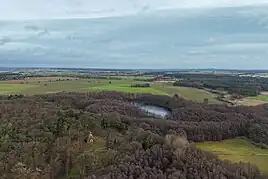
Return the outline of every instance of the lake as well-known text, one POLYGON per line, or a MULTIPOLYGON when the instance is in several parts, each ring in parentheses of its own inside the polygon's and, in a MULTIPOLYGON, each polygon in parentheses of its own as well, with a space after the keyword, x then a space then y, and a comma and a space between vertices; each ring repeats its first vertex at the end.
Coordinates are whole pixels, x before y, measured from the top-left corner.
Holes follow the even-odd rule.
POLYGON ((157 106, 153 105, 149 105, 137 103, 135 105, 141 109, 142 110, 156 117, 158 117, 165 118, 165 117, 170 115, 171 113, 170 111, 162 107, 157 106))

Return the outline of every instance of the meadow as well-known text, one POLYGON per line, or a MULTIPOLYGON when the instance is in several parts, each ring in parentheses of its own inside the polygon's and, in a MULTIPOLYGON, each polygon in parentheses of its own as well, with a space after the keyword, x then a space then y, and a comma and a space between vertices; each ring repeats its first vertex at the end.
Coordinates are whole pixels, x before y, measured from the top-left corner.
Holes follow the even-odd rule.
POLYGON ((116 91, 120 92, 135 93, 148 93, 158 95, 169 95, 163 91, 157 89, 152 87, 144 88, 140 88, 134 87, 136 88, 130 87, 130 84, 124 83, 119 83, 117 84, 111 84, 107 85, 95 86, 88 89, 91 91, 116 91))
POLYGON ((0 94, 8 94, 21 92, 31 89, 29 88, 33 88, 37 87, 35 85, 23 84, 12 84, 0 83, 0 94))
POLYGON ((268 103, 268 96, 267 92, 263 92, 259 95, 254 97, 247 97, 237 101, 237 104, 241 105, 250 106, 255 106, 268 103))
POLYGON ((257 97, 252 97, 252 99, 260 100, 263 101, 268 102, 268 95, 261 95, 263 94, 256 96, 257 97))
POLYGON ((216 99, 216 95, 213 94, 204 90, 199 89, 195 88, 187 87, 181 87, 173 86, 166 84, 155 84, 154 87, 159 90, 166 92, 168 94, 173 94, 177 93, 184 98, 190 100, 196 101, 203 102, 205 98, 211 103, 222 103, 216 99))
POLYGON ((255 77, 268 78, 268 74, 266 73, 259 73, 255 74, 243 74, 238 76, 245 77, 255 77))
POLYGON ((223 159, 229 160, 232 162, 237 162, 235 163, 242 162, 249 163, 249 162, 258 166, 261 171, 261 172, 266 173, 268 174, 268 149, 262 149, 257 147, 250 143, 247 139, 241 138, 234 138, 236 139, 225 140, 221 142, 208 142, 196 143, 196 146, 201 149, 204 150, 212 152, 218 155, 219 158, 225 160, 223 159))
POLYGON ((237 100, 236 101, 237 105, 251 106, 255 106, 264 104, 268 103, 268 92, 266 91, 264 91, 260 93, 261 94, 253 97, 247 97, 237 100))
POLYGON ((255 99, 251 97, 247 97, 236 101, 237 106, 238 105, 251 106, 255 106, 264 104, 268 103, 266 101, 255 99))
POLYGON ((173 95, 176 93, 185 98, 186 99, 201 102, 206 98, 208 99, 210 103, 221 103, 215 99, 215 95, 206 91, 193 88, 181 87, 176 87, 172 86, 172 83, 160 82, 155 82, 151 83, 151 87, 146 88, 142 88, 131 87, 131 84, 144 83, 140 81, 136 81, 136 78, 128 78, 126 77, 120 80, 96 79, 71 79, 65 78, 61 79, 56 77, 50 78, 45 78, 42 77, 38 78, 32 78, 22 81, 4 81, 0 82, 0 94, 14 94, 18 93, 28 95, 41 94, 63 92, 61 91, 70 92, 78 92, 101 91, 115 91, 131 93, 148 93, 158 95, 173 95))

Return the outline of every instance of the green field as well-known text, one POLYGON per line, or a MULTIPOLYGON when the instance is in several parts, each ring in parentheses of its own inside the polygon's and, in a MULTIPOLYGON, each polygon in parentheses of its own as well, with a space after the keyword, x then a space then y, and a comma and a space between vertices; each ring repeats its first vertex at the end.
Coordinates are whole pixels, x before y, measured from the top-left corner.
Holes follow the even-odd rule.
POLYGON ((169 95, 163 91, 156 89, 152 87, 146 88, 136 88, 130 87, 130 84, 110 84, 108 85, 97 86, 89 88, 89 90, 94 91, 115 91, 131 93, 149 93, 157 95, 169 95))
MULTIPOLYGON (((53 93, 64 91, 69 92, 87 92, 89 91, 91 87, 95 87, 99 86, 108 85, 110 81, 108 80, 96 80, 92 79, 86 80, 68 80, 62 81, 50 80, 52 81, 40 79, 33 80, 29 80, 27 84, 20 84, 20 82, 17 83, 19 84, 12 84, 15 82, 9 83, 11 82, 0 82, 0 91, 4 94, 20 93, 28 95, 38 94, 53 93)), ((117 84, 123 82, 120 80, 114 80, 113 83, 117 84)))
POLYGON ((268 174, 268 149, 262 149, 255 146, 248 141, 248 140, 240 138, 235 138, 237 139, 224 140, 226 141, 218 142, 211 142, 197 143, 196 146, 201 149, 204 150, 212 152, 218 155, 220 159, 225 159, 229 160, 233 162, 242 162, 256 164, 254 165, 258 166, 261 171, 268 174))
POLYGON ((254 77, 257 78, 255 77, 267 78, 268 76, 268 74, 266 73, 260 73, 256 74, 243 74, 238 76, 245 77, 254 77))
POLYGON ((268 96, 266 95, 259 95, 255 97, 250 97, 251 99, 255 99, 263 101, 268 102, 268 96))
POLYGON ((186 99, 196 101, 202 102, 205 98, 209 99, 209 103, 220 103, 215 98, 213 94, 205 91, 193 88, 180 87, 176 87, 172 86, 172 83, 160 83, 158 82, 152 83, 152 86, 148 88, 137 88, 131 87, 131 84, 142 83, 145 82, 137 81, 131 77, 126 79, 118 80, 96 79, 80 79, 76 80, 74 79, 70 80, 66 80, 57 81, 57 78, 34 78, 27 81, 4 81, 0 82, 0 94, 12 94, 19 93, 28 95, 41 94, 61 92, 63 91, 70 92, 78 92, 101 91, 116 91, 132 93, 149 93, 157 95, 174 95, 176 92, 186 99))
POLYGON ((186 99, 196 101, 203 102, 206 97, 209 101, 209 103, 221 103, 221 102, 217 100, 215 95, 211 93, 204 90, 196 89, 197 88, 183 87, 178 87, 167 85, 163 85, 157 84, 156 83, 155 88, 171 95, 177 93, 179 94, 186 99))
POLYGON ((27 90, 31 90, 29 89, 34 88, 36 87, 35 85, 25 84, 4 84, 0 83, 0 94, 7 94, 19 92, 27 90))
POLYGON ((155 77, 151 75, 137 76, 126 76, 118 75, 116 76, 106 76, 109 77, 113 77, 125 79, 132 80, 138 79, 147 80, 152 79, 155 77))

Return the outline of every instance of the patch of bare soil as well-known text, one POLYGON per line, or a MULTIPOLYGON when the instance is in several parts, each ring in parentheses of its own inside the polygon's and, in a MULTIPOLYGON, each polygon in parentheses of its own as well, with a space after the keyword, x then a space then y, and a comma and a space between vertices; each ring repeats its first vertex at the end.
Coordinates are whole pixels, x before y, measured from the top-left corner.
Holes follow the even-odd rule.
POLYGON ((266 104, 267 102, 261 100, 246 98, 242 98, 244 99, 236 100, 235 103, 237 105, 252 106, 258 106, 256 105, 266 104))
POLYGON ((261 92, 261 96, 262 95, 268 96, 268 91, 265 91, 261 92))

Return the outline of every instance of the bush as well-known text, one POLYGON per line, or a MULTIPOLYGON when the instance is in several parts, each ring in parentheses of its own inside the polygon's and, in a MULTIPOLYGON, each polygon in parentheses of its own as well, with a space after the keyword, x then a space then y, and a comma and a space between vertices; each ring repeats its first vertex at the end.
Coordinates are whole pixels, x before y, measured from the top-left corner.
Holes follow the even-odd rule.
POLYGON ((147 88, 152 86, 148 83, 143 83, 141 84, 132 84, 131 87, 138 88, 147 88))

